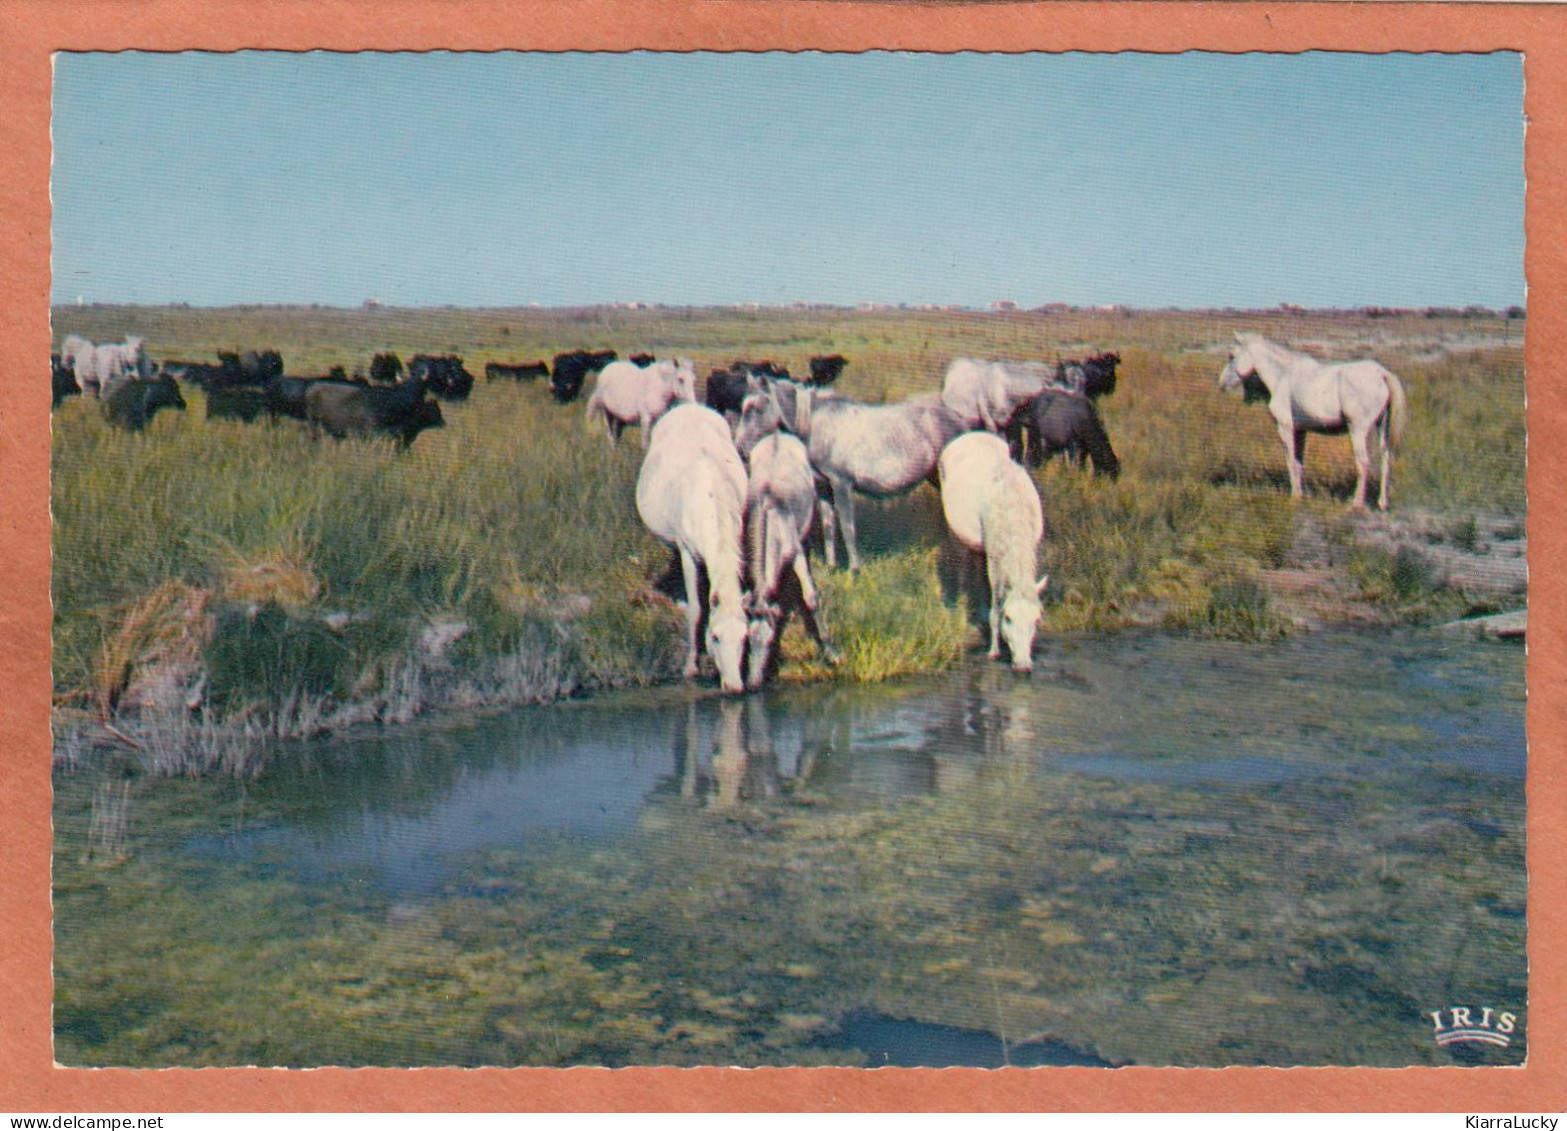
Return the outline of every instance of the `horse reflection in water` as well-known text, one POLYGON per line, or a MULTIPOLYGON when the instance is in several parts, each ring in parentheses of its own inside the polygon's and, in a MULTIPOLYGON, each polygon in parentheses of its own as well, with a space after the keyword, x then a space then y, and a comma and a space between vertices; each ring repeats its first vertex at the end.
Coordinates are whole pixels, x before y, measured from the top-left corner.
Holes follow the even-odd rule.
POLYGON ((699 703, 688 704, 686 722, 677 734, 674 751, 680 796, 687 801, 699 801, 714 809, 732 809, 742 800, 759 800, 777 797, 780 790, 777 756, 766 714, 759 699, 731 700, 718 703, 717 717, 711 727, 704 727, 699 703))
POLYGON ((986 667, 976 665, 963 682, 937 697, 913 693, 889 705, 884 691, 851 688, 812 697, 809 704, 759 695, 740 700, 697 699, 689 703, 673 734, 673 773, 659 792, 714 811, 817 797, 893 806, 918 797, 962 793, 984 781, 1034 771, 1042 756, 1041 740, 1051 729, 1030 688, 986 667))

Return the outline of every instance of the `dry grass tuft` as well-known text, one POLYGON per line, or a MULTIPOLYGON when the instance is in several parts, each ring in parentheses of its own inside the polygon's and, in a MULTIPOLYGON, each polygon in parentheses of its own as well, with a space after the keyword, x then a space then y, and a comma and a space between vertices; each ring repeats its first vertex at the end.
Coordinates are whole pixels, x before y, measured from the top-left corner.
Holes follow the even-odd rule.
POLYGON ((211 630, 207 610, 211 593, 179 581, 167 581, 131 605, 102 644, 94 673, 92 699, 101 718, 111 717, 138 670, 160 663, 178 662, 198 656, 211 630))
POLYGON ((274 604, 291 613, 297 614, 314 604, 321 594, 322 585, 311 565, 311 550, 297 537, 289 536, 273 547, 258 553, 244 554, 226 545, 217 552, 223 573, 219 589, 223 598, 236 603, 256 606, 274 604))

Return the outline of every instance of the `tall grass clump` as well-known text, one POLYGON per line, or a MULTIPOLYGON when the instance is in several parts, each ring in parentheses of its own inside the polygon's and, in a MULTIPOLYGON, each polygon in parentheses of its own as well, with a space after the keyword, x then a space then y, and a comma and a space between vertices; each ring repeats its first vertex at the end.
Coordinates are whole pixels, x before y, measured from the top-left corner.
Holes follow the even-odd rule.
POLYGON ((1410 419, 1402 447, 1395 456, 1392 473, 1393 506, 1416 505, 1440 509, 1469 508, 1522 516, 1525 505, 1524 469, 1526 443, 1523 358, 1521 348, 1445 355, 1436 361, 1410 362, 1397 369, 1405 383, 1410 407, 1410 419))
MULTIPOLYGON (((823 608, 829 610, 828 629, 842 657, 838 675, 849 680, 870 681, 944 668, 960 660, 974 638, 968 623, 966 603, 947 604, 943 599, 937 568, 938 548, 909 550, 867 561, 857 576, 843 570, 822 574, 817 577, 823 608)), ((797 639, 785 656, 795 659, 803 642, 797 639)), ((802 675, 817 669, 813 659, 802 664, 802 675)))

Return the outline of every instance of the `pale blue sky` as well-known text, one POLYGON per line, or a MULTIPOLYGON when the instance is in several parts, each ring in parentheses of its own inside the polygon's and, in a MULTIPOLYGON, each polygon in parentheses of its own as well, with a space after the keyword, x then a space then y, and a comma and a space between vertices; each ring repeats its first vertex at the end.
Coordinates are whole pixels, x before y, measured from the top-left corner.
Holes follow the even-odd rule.
POLYGON ((637 301, 683 304, 822 302, 1089 304, 1164 306, 1506 305, 1523 302, 1523 74, 1518 54, 1465 55, 713 54, 57 54, 55 64, 54 301, 357 304, 372 296, 392 305, 558 305, 637 301))

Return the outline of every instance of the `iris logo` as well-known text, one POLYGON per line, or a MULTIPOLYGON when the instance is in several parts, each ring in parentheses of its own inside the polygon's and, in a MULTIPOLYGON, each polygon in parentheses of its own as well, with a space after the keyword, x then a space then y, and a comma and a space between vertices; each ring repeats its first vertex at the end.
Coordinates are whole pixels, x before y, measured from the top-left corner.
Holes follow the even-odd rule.
POLYGON ((1489 1006, 1479 1008, 1454 1006, 1444 1010, 1433 1011, 1429 1014, 1435 1026, 1434 1039, 1438 1045, 1445 1046, 1463 1043, 1481 1043, 1507 1047, 1516 1028, 1517 1019, 1515 1014, 1496 1010, 1489 1006))

